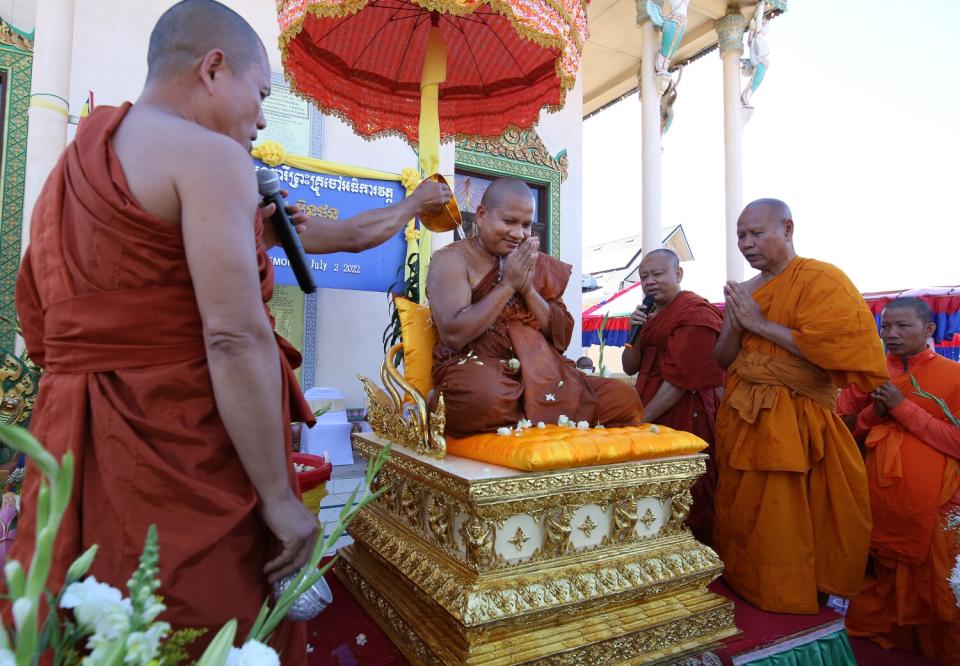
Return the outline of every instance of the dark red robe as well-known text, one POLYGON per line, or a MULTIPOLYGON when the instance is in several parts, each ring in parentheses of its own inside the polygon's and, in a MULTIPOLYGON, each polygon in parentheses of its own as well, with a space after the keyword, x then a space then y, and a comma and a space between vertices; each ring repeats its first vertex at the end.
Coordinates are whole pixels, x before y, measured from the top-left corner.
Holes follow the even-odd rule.
POLYGON ((682 291, 662 310, 651 317, 641 329, 634 346, 643 353, 635 387, 644 404, 649 404, 665 380, 685 392, 678 402, 652 422, 694 434, 709 443, 706 474, 692 487, 694 503, 687 521, 688 525, 706 538, 712 528, 714 493, 716 486, 716 468, 713 462, 716 412, 719 402, 719 391, 725 375, 713 359, 713 350, 722 326, 722 316, 719 310, 705 299, 692 292, 682 291))

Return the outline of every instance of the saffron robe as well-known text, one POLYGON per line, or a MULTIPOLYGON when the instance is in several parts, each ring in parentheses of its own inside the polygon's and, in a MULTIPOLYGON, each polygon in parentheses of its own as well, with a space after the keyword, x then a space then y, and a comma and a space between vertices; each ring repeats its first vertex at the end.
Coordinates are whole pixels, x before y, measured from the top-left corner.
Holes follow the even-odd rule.
MULTIPOLYGON (((18 277, 16 303, 28 351, 44 370, 30 431, 57 458, 72 451, 77 461, 72 498, 56 539, 49 589, 59 590, 70 562, 91 545, 100 545, 89 575, 123 590, 138 562, 149 524, 156 524, 159 537, 159 592, 168 608, 160 617, 177 627, 203 627, 211 629, 195 646, 199 651, 231 617, 239 620, 238 636, 245 637, 270 589, 262 567, 276 552, 277 543, 258 513, 258 495, 247 476, 217 410, 207 362, 201 322, 184 250, 181 227, 143 211, 131 194, 110 140, 130 106, 102 107, 86 118, 45 184, 33 213, 30 242, 18 277)), ((278 336, 277 352, 283 374, 283 421, 313 421, 291 369, 300 362, 297 352, 278 336)), ((29 563, 34 547, 38 470, 28 464, 19 533, 11 557, 29 563)), ((305 624, 287 624, 273 637, 284 664, 305 663, 305 624)), ((258 253, 264 307, 273 293, 273 271, 266 253, 258 253)), ((263 444, 290 447, 290 428, 285 429, 284 440, 263 444)), ((290 463, 291 485, 297 483, 290 463)))
POLYGON ((870 554, 872 566, 861 593, 852 599, 845 622, 850 635, 870 638, 883 646, 917 651, 944 664, 960 664, 960 610, 948 582, 957 552, 957 534, 944 528, 946 516, 960 507, 960 428, 950 423, 934 400, 916 395, 909 376, 914 376, 923 390, 943 399, 953 414, 960 414, 960 364, 927 350, 906 360, 890 354, 887 365, 893 382, 906 398, 883 418, 876 414, 871 396, 852 387, 841 392, 837 410, 843 415, 857 415, 854 435, 864 438, 873 523, 870 554))
POLYGON ((636 384, 636 389, 644 405, 649 405, 664 381, 686 392, 677 402, 652 422, 678 430, 690 432, 708 442, 710 458, 707 462, 706 472, 691 488, 694 502, 686 523, 693 529, 709 533, 713 524, 713 505, 716 482, 716 468, 713 462, 716 412, 719 401, 719 389, 724 383, 724 374, 713 358, 713 350, 722 326, 722 316, 719 310, 705 299, 691 292, 681 291, 662 311, 650 318, 640 330, 635 345, 642 353, 636 384))
MULTIPOLYGON (((514 295, 489 329, 462 350, 450 350, 438 339, 434 351, 434 395, 443 394, 447 418, 446 431, 455 437, 496 430, 500 427, 516 425, 523 417, 535 422, 555 423, 562 414, 575 421, 587 421, 592 425, 637 425, 642 417, 642 406, 636 391, 620 381, 585 375, 562 353, 570 343, 574 321, 561 299, 572 269, 569 265, 545 254, 539 254, 535 268, 534 287, 549 305, 550 337, 541 333, 539 323, 519 295, 514 295), (508 364, 514 357, 520 362, 519 369, 513 370, 508 364)), ((499 283, 499 267, 495 265, 472 291, 472 303, 478 302, 499 283)))
POLYGON ((744 331, 738 356, 728 369, 726 388, 717 417, 717 462, 718 470, 714 546, 725 563, 725 579, 739 595, 757 607, 772 612, 813 613, 818 611, 817 590, 850 598, 859 591, 864 574, 871 528, 866 471, 856 443, 835 410, 837 387, 855 385, 868 392, 888 380, 884 355, 873 317, 859 293, 841 270, 823 262, 797 257, 778 275, 752 293, 766 319, 789 328, 805 360, 759 335, 744 331))

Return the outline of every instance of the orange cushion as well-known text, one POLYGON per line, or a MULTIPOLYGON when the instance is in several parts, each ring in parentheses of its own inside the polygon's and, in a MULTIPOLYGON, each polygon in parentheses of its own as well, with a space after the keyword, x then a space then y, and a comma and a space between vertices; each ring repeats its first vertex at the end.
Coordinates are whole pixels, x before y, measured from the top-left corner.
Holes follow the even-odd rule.
POLYGON ((692 434, 649 424, 638 426, 579 430, 550 424, 542 429, 535 428, 525 429, 522 434, 505 436, 494 433, 485 433, 462 438, 446 437, 447 454, 481 461, 524 471, 539 471, 677 456, 697 453, 707 448, 706 442, 692 434))
POLYGON ((430 318, 430 308, 401 297, 395 297, 395 303, 400 319, 404 357, 403 364, 405 377, 425 399, 433 386, 432 373, 432 356, 437 337, 435 329, 430 318))

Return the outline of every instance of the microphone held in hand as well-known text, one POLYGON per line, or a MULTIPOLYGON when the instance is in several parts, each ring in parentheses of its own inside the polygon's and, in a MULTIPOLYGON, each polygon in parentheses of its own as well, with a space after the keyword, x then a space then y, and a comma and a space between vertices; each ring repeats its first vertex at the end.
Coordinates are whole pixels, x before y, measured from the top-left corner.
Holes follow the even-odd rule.
MULTIPOLYGON (((639 333, 641 326, 635 325, 630 328, 627 342, 624 346, 631 349, 639 333)), ((648 314, 652 310, 655 303, 653 296, 647 295, 642 302, 641 308, 644 314, 648 314)))
POLYGON ((276 173, 269 169, 260 169, 257 173, 258 189, 264 200, 265 204, 275 203, 275 211, 270 220, 273 226, 274 232, 282 247, 300 287, 304 293, 312 293, 316 291, 316 285, 309 269, 306 257, 299 236, 286 211, 286 204, 280 192, 280 181, 276 173))

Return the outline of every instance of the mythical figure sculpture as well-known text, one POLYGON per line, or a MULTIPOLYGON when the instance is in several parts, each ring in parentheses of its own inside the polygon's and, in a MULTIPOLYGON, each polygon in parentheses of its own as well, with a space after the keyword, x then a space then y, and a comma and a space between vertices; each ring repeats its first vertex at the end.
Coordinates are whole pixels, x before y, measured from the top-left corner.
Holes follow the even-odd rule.
POLYGON ((613 512, 612 519, 610 539, 614 542, 623 542, 628 541, 635 536, 636 525, 638 521, 637 501, 630 499, 614 504, 612 508, 613 512))
POLYGON ((400 512, 403 517, 411 527, 418 528, 422 526, 422 508, 421 495, 414 482, 408 481, 404 483, 400 496, 400 512))
POLYGON ((484 568, 493 562, 493 540, 490 525, 484 521, 471 517, 461 528, 461 535, 464 541, 468 561, 480 568, 484 568))
POLYGON ((685 33, 689 0, 672 0, 670 13, 664 16, 661 6, 654 0, 646 0, 646 13, 654 24, 661 29, 661 45, 655 60, 655 67, 658 84, 662 93, 667 90, 671 82, 671 78, 668 70, 671 59, 677 50, 685 33))
POLYGON ((573 509, 566 506, 546 513, 544 520, 544 540, 542 548, 542 554, 549 557, 554 557, 565 554, 570 547, 571 520, 573 516, 573 509))
POLYGON ((660 125, 661 135, 664 135, 671 127, 674 115, 673 107, 677 97, 677 88, 681 79, 683 69, 681 66, 678 70, 676 79, 670 78, 667 88, 662 95, 660 101, 660 125))
POLYGON ((769 21, 764 15, 766 2, 762 0, 758 5, 754 16, 747 31, 747 37, 749 52, 749 56, 741 59, 741 71, 743 76, 748 77, 749 81, 742 93, 741 100, 745 107, 751 108, 750 101, 752 95, 761 84, 769 64, 769 46, 767 36, 769 21))
POLYGON ((669 530, 678 530, 683 529, 684 523, 690 512, 693 502, 693 498, 689 488, 672 496, 671 501, 671 512, 669 526, 669 530))
POLYGON ((450 547, 453 543, 450 516, 450 510, 447 504, 437 496, 434 496, 427 508, 426 514, 427 524, 430 531, 441 545, 450 547))

